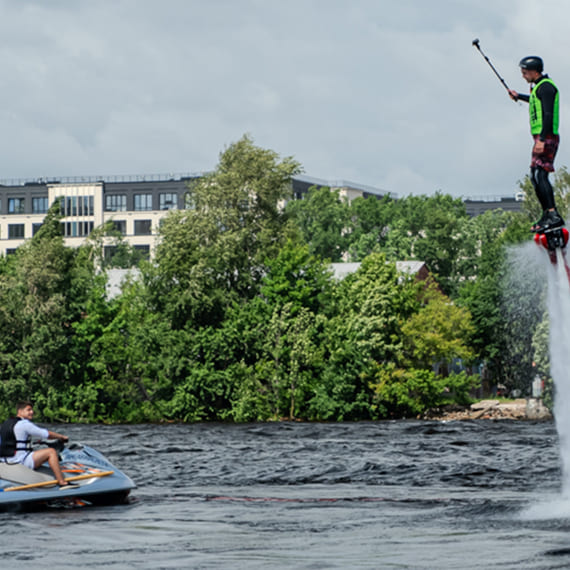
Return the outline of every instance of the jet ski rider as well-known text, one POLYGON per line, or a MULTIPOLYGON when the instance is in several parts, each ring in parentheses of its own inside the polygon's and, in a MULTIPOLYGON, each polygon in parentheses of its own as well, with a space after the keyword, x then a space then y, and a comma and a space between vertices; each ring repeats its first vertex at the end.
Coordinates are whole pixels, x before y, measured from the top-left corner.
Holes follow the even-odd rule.
POLYGON ((57 451, 49 447, 32 451, 31 444, 32 438, 45 439, 57 439, 67 443, 69 437, 40 427, 31 421, 34 414, 33 405, 28 401, 20 401, 17 405, 17 412, 16 417, 6 420, 0 427, 0 461, 11 463, 20 463, 31 469, 36 469, 47 461, 60 487, 65 487, 73 484, 65 481, 60 465, 57 451))

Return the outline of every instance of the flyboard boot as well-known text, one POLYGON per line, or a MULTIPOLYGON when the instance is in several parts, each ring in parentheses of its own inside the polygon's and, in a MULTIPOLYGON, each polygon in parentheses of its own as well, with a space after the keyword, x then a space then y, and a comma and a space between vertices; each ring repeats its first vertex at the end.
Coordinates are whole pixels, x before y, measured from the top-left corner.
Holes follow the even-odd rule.
POLYGON ((556 253, 557 249, 561 249, 565 257, 563 257, 565 265, 567 264, 566 259, 566 246, 569 240, 570 235, 568 231, 564 226, 564 221, 557 211, 545 211, 538 222, 532 226, 531 231, 535 231, 534 242, 546 249, 549 255, 550 260, 553 264, 557 264, 557 257, 556 253))
POLYGON ((539 234, 543 233, 550 230, 554 230, 563 226, 564 226, 564 221, 556 209, 554 210, 550 210, 544 211, 542 217, 531 227, 531 231, 535 232, 539 234))

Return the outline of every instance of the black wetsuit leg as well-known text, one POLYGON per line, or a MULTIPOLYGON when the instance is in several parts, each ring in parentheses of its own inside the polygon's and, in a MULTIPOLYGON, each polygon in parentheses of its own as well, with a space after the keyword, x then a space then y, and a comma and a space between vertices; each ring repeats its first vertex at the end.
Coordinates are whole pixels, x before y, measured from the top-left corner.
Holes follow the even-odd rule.
POLYGON ((555 208, 554 192, 548 177, 549 173, 542 168, 538 167, 531 167, 531 174, 530 178, 539 201, 544 211, 550 210, 555 208))

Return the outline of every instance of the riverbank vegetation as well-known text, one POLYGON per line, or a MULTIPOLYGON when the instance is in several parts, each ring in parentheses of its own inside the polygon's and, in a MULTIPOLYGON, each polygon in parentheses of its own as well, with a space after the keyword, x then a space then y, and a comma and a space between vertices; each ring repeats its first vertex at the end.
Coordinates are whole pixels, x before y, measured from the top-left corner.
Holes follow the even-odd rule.
MULTIPOLYGON (((461 200, 441 193, 393 199, 358 198, 349 203, 335 190, 314 187, 304 200, 290 200, 290 178, 302 170, 293 158, 281 158, 244 137, 223 151, 217 168, 188 188, 187 209, 170 212, 160 229, 160 240, 152 263, 143 261, 117 297, 107 296, 107 270, 112 266, 130 266, 137 254, 118 238, 117 256, 110 263, 101 257, 102 228, 77 250, 63 246, 57 204, 53 205, 37 235, 0 263, 0 412, 9 416, 17 399, 32 398, 43 420, 62 422, 227 421, 261 421, 281 418, 330 421, 412 417, 447 403, 465 403, 482 381, 487 389, 499 383, 526 391, 533 376, 533 333, 543 314, 534 294, 513 299, 504 294, 509 278, 506 261, 508 248, 528 239, 528 219, 536 205, 529 198, 526 213, 492 211, 470 219, 461 200), (424 260, 432 276, 426 282, 397 271, 395 261, 424 260), (358 270, 341 279, 335 278, 330 263, 344 260, 361 262, 358 270), (510 319, 514 306, 528 318, 517 327, 510 319)), ((557 182, 568 185, 564 170, 557 182)), ((544 342, 534 337, 537 352, 544 342)), ((531 198, 527 181, 522 186, 531 198)))

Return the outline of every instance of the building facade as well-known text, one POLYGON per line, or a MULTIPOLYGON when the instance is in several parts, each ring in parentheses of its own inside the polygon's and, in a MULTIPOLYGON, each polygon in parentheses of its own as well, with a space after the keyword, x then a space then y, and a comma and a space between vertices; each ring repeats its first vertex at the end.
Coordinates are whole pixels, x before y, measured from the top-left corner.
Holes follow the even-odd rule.
MULTIPOLYGON (((61 223, 65 244, 69 246, 79 246, 94 229, 110 221, 127 242, 147 257, 153 257, 161 219, 171 210, 185 208, 185 197, 190 183, 200 178, 201 174, 64 178, 51 180, 32 180, 0 181, 0 255, 10 254, 38 231, 49 208, 56 200, 60 200, 61 210, 64 216, 61 223)), ((379 198, 387 196, 397 200, 397 195, 377 188, 346 181, 329 181, 298 174, 292 181, 292 194, 294 199, 301 199, 314 186, 339 190, 339 194, 350 201, 358 197, 379 198)), ((522 204, 518 197, 489 200, 464 200, 469 215, 477 215, 489 209, 500 208, 508 210, 519 210, 522 204)), ((114 248, 110 237, 104 253, 111 255, 114 248)))
POLYGON ((475 217, 482 214, 487 211, 491 210, 500 209, 504 211, 517 212, 522 211, 523 201, 522 193, 518 193, 514 196, 510 197, 497 197, 465 198, 463 201, 466 209, 466 213, 471 217, 475 217))
MULTIPOLYGON (((65 178, 47 181, 13 181, 0 183, 0 254, 5 255, 12 253, 38 231, 50 206, 58 199, 63 214, 62 229, 65 245, 78 247, 94 229, 110 221, 125 240, 148 257, 153 257, 160 221, 170 210, 185 208, 185 197, 190 183, 199 178, 200 174, 183 175, 88 178, 65 178)), ((339 189, 341 195, 351 200, 359 196, 382 196, 389 193, 377 189, 348 182, 332 182, 303 176, 293 178, 292 185, 293 196, 299 199, 313 186, 326 186, 339 189)), ((105 254, 112 254, 113 247, 109 238, 105 254)))
POLYGON ((104 180, 71 179, 5 184, 0 185, 0 254, 10 254, 39 230, 49 208, 56 200, 60 200, 60 206, 63 217, 61 222, 65 245, 78 247, 94 229, 110 221, 125 240, 147 256, 152 256, 154 249, 160 221, 169 210, 184 208, 188 183, 197 176, 188 175, 175 177, 111 178, 104 180))

